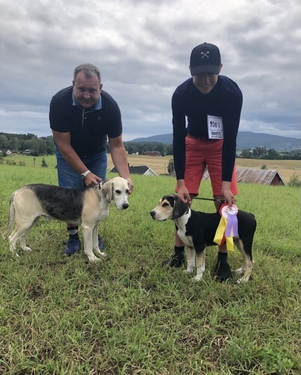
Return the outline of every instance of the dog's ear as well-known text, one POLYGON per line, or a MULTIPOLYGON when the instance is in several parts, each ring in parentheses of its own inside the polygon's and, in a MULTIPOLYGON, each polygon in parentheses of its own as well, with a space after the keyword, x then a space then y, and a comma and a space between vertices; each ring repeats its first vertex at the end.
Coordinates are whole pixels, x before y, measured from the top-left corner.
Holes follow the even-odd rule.
POLYGON ((111 183, 110 196, 110 203, 113 199, 114 201, 114 182, 111 183))
POLYGON ((172 220, 178 219, 179 218, 185 214, 187 212, 188 208, 184 201, 182 201, 179 197, 175 195, 174 198, 174 206, 172 214, 172 220))
POLYGON ((102 189, 103 195, 105 199, 108 203, 111 203, 112 199, 113 187, 114 183, 109 180, 108 180, 102 185, 102 189))

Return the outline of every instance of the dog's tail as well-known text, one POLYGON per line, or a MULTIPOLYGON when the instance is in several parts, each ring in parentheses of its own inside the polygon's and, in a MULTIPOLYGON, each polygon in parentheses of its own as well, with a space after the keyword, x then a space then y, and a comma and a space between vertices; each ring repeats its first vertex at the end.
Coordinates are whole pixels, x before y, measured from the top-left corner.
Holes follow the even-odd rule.
POLYGON ((3 238, 6 238, 11 231, 14 223, 15 221, 15 206, 14 202, 15 194, 14 192, 10 200, 10 207, 8 221, 7 227, 5 231, 2 235, 3 238))

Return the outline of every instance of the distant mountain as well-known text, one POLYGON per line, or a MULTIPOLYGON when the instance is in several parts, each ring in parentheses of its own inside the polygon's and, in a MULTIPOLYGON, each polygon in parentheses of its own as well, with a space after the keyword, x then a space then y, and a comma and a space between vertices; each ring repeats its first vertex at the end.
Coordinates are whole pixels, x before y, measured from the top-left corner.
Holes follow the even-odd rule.
MULTIPOLYGON (((240 150, 248 149, 258 147, 265 147, 268 149, 273 149, 277 151, 290 151, 301 148, 301 139, 295 138, 284 137, 280 136, 267 134, 263 133, 243 132, 239 132, 237 139, 237 149, 240 150)), ((172 134, 164 134, 141 138, 137 138, 127 142, 138 143, 151 143, 155 142, 159 143, 168 144, 168 145, 172 144, 172 134)))
POLYGON ((152 143, 154 142, 161 143, 169 145, 172 144, 172 138, 173 138, 172 134, 165 134, 161 135, 157 135, 144 138, 137 138, 127 142, 139 143, 143 143, 147 142, 152 143))

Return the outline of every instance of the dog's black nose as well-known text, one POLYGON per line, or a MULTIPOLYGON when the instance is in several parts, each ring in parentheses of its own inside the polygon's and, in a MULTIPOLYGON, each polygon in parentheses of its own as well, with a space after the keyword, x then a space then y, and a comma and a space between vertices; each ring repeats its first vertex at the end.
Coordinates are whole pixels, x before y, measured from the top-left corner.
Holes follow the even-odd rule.
POLYGON ((122 207, 124 208, 122 209, 127 209, 129 206, 130 205, 126 203, 125 204, 124 203, 122 207))
POLYGON ((155 212, 153 211, 151 211, 150 214, 153 218, 155 216, 155 212))

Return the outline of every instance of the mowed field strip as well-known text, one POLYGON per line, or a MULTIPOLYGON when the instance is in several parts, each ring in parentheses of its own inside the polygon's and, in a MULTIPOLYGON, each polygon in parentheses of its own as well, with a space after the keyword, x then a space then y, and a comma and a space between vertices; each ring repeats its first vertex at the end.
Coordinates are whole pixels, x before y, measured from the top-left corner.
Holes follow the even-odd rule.
MULTIPOLYGON (((291 176, 296 172, 301 178, 300 171, 301 164, 300 160, 275 160, 253 159, 247 159, 237 158, 236 163, 237 167, 245 168, 249 168, 260 169, 264 164, 266 167, 266 169, 273 170, 277 170, 280 175, 285 183, 289 182, 291 176)), ((146 165, 159 175, 168 173, 168 167, 169 161, 173 157, 170 155, 162 157, 155 156, 135 155, 128 155, 128 161, 130 166, 142 166, 146 165)), ((108 169, 114 168, 110 155, 108 161, 108 169)))

